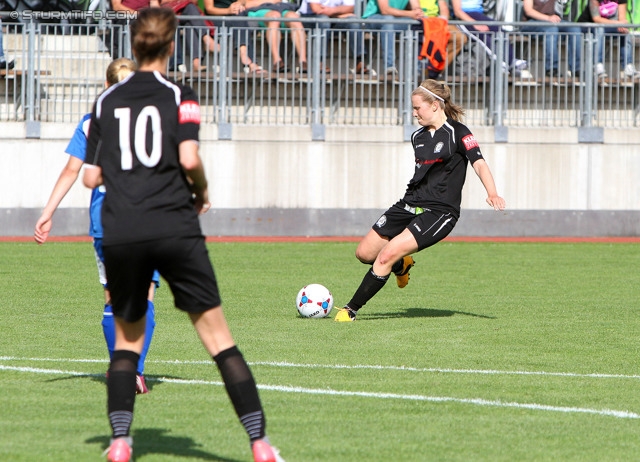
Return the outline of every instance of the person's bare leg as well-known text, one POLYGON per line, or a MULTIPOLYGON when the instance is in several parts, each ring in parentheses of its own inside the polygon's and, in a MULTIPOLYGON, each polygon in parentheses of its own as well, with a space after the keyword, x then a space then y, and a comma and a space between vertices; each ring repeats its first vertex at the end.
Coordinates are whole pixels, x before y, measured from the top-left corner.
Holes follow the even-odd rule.
POLYGON ((221 307, 217 307, 201 313, 195 314, 189 314, 190 318, 205 348, 211 356, 215 356, 223 350, 233 347, 235 344, 225 318, 221 307))

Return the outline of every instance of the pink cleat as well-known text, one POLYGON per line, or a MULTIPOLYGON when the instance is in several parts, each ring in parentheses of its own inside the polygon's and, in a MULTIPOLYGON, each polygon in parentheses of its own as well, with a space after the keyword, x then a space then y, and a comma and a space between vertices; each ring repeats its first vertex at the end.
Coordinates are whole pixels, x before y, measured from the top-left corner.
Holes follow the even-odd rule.
POLYGON ((107 462, 129 462, 131 458, 132 452, 132 437, 122 437, 120 438, 112 439, 111 444, 105 452, 107 453, 107 462))
POLYGON ((269 443, 264 440, 256 440, 252 445, 253 456, 254 458, 254 462, 286 462, 279 455, 279 451, 271 446, 269 443))
POLYGON ((141 375, 136 375, 136 394, 145 394, 149 392, 149 391, 146 385, 144 377, 141 375))

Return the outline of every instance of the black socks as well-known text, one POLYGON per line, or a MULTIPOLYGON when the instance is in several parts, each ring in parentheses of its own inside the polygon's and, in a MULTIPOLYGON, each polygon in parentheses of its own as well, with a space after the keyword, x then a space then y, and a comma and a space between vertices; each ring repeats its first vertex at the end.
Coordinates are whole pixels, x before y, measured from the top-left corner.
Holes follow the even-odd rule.
POLYGON ((108 403, 107 404, 109 420, 112 428, 112 434, 113 438, 128 436, 133 418, 133 413, 136 389, 136 371, 140 355, 134 352, 125 350, 114 350, 108 373, 107 382, 108 403))
POLYGON ((264 416, 255 381, 250 370, 241 353, 235 345, 221 352, 213 357, 219 369, 229 397, 240 420, 248 434, 252 442, 265 436, 266 420, 264 416))
POLYGON ((350 308, 355 311, 359 310, 363 306, 384 286, 389 278, 389 275, 385 276, 379 276, 374 273, 372 267, 365 275, 360 285, 353 296, 351 300, 347 305, 350 308))

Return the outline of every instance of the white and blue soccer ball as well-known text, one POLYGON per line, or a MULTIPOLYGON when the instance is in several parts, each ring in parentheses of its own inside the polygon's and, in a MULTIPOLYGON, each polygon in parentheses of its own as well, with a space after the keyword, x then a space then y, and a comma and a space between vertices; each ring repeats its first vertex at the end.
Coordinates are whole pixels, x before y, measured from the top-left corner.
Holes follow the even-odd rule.
POLYGON ((301 289, 297 295, 296 306, 299 313, 302 317, 309 318, 322 318, 327 316, 333 308, 334 300, 333 296, 329 290, 324 286, 320 284, 309 284, 301 289))

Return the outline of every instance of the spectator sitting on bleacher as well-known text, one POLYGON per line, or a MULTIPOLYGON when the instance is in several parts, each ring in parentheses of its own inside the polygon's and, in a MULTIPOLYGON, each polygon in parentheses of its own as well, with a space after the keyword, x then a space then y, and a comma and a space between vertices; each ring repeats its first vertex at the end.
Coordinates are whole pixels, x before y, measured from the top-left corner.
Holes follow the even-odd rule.
POLYGON ((14 62, 13 60, 9 61, 7 61, 4 54, 3 38, 2 27, 2 23, 0 19, 0 69, 10 70, 14 68, 14 62))
MULTIPOLYGON (((328 40, 326 32, 329 28, 348 30, 348 42, 351 54, 351 58, 355 58, 355 67, 350 71, 356 75, 369 74, 376 75, 369 68, 366 63, 366 51, 364 45, 364 40, 361 23, 353 21, 346 23, 340 23, 322 22, 318 23, 318 27, 322 30, 323 42, 328 40)), ((301 5, 298 12, 302 18, 334 18, 338 19, 347 18, 353 20, 357 18, 354 12, 355 0, 302 0, 301 5)), ((324 43, 322 50, 322 60, 325 61, 326 57, 326 49, 329 43, 324 43)), ((309 28, 315 28, 317 24, 305 24, 309 28)))
MULTIPOLYGON (((491 22, 496 20, 484 14, 483 0, 451 0, 453 11, 455 18, 461 21, 470 22, 480 21, 483 22, 491 22)), ((532 79, 533 77, 529 70, 527 61, 520 59, 516 59, 514 56, 513 46, 509 43, 507 51, 507 62, 502 64, 506 71, 512 73, 517 77, 524 79, 532 79)), ((501 30, 499 26, 491 26, 484 24, 477 25, 469 26, 472 31, 480 32, 479 37, 489 50, 493 51, 493 35, 501 30), (486 32, 493 32, 494 34, 490 34, 486 32)), ((462 30, 469 30, 465 25, 460 26, 462 30)))
MULTIPOLYGON (((235 21, 233 22, 228 22, 227 26, 231 28, 233 41, 238 47, 240 60, 247 73, 251 73, 255 75, 259 75, 267 73, 262 67, 254 62, 253 49, 253 32, 246 21, 235 21)), ((204 5, 205 11, 208 15, 219 16, 246 16, 246 9, 244 5, 244 0, 204 0, 204 5)), ((219 20, 215 20, 214 24, 219 27, 223 22, 219 20)))
MULTIPOLYGON (((413 19, 418 20, 424 17, 424 13, 421 8, 418 0, 369 0, 362 15, 364 19, 391 20, 398 18, 413 19), (410 9, 406 8, 410 5, 410 9)), ((395 63, 395 43, 396 35, 395 31, 407 30, 410 26, 388 22, 374 23, 364 25, 366 29, 381 30, 380 40, 385 62, 385 74, 395 78, 398 73, 395 63)))
POLYGON ((568 56, 569 61, 568 65, 570 76, 576 80, 580 77, 582 30, 579 26, 559 27, 555 24, 568 21, 562 20, 564 3, 557 0, 523 0, 523 21, 527 21, 532 24, 521 27, 521 32, 532 32, 544 34, 545 65, 546 75, 550 77, 559 76, 559 55, 558 44, 560 31, 563 35, 568 34, 568 43, 569 47, 568 56))
POLYGON ((204 16, 204 14, 196 4, 196 0, 160 0, 160 6, 170 8, 176 13, 180 26, 185 26, 182 32, 182 39, 180 39, 180 33, 176 45, 190 56, 192 60, 192 70, 196 72, 206 70, 206 65, 201 65, 201 60, 204 56, 202 46, 204 45, 206 52, 213 52, 218 51, 217 45, 214 40, 213 35, 215 34, 213 25, 210 21, 203 19, 183 19, 182 16, 204 16), (185 50, 182 49, 181 41, 184 41, 185 50))
POLYGON ((589 4, 578 18, 578 22, 592 22, 598 24, 607 24, 614 27, 605 27, 593 28, 597 39, 596 46, 596 65, 595 72, 598 78, 606 78, 607 74, 605 70, 604 61, 604 34, 610 34, 620 38, 619 45, 621 71, 620 73, 622 78, 634 78, 640 76, 633 63, 633 54, 632 37, 629 33, 628 23, 626 22, 627 14, 627 0, 606 1, 604 0, 589 0, 589 4), (624 35, 621 38, 619 34, 624 35))
MULTIPOLYGON (((202 21, 181 21, 181 24, 188 24, 194 26, 185 31, 184 38, 186 44, 186 48, 190 51, 192 58, 192 71, 199 71, 204 69, 200 61, 202 56, 201 46, 205 44, 207 51, 216 51, 216 45, 207 28, 210 28, 203 19, 202 21), (200 37, 200 40, 194 40, 194 36, 200 37)), ((162 2, 159 0, 111 0, 112 10, 117 11, 136 12, 145 8, 162 6, 172 8, 179 8, 178 1, 169 1, 162 2)), ((190 2, 182 2, 184 8, 180 8, 181 14, 190 15, 203 15, 197 6, 190 2)), ((121 56, 119 48, 120 42, 119 36, 117 33, 108 44, 111 50, 111 56, 115 59, 121 56)), ((180 69, 186 72, 186 66, 184 69, 181 61, 182 57, 182 47, 180 44, 181 38, 179 33, 176 45, 176 57, 179 62, 175 62, 171 67, 180 69)), ((114 20, 114 24, 127 25, 123 20, 114 20)))
MULTIPOLYGON (((447 55, 445 69, 449 67, 459 53, 467 42, 468 38, 466 34, 460 30, 457 26, 449 24, 448 27, 450 34, 449 40, 447 46, 447 55)), ((426 17, 439 17, 447 21, 449 20, 450 12, 447 0, 420 0, 420 5, 426 17)), ((428 75, 424 78, 439 79, 439 75, 436 71, 429 70, 428 75)))
MULTIPOLYGON (((247 14, 250 18, 257 18, 261 19, 259 23, 260 27, 267 27, 266 35, 266 39, 269 46, 272 59, 272 68, 274 72, 285 72, 293 67, 285 63, 280 55, 280 45, 281 39, 280 24, 279 18, 300 18, 299 14, 296 12, 297 6, 289 3, 285 3, 280 0, 246 0, 245 3, 247 14)), ((302 23, 298 21, 281 23, 291 30, 291 39, 298 56, 300 72, 307 72, 306 39, 306 35, 302 23)))

